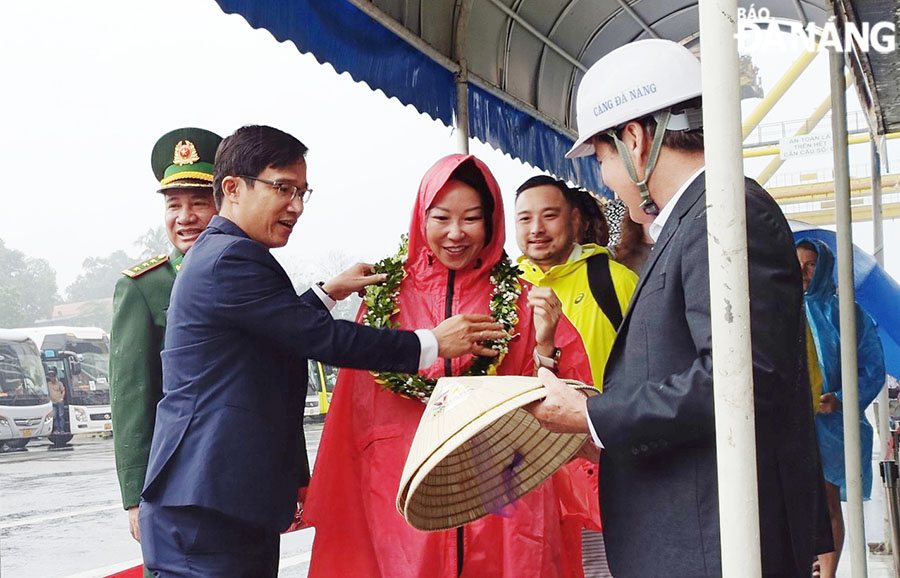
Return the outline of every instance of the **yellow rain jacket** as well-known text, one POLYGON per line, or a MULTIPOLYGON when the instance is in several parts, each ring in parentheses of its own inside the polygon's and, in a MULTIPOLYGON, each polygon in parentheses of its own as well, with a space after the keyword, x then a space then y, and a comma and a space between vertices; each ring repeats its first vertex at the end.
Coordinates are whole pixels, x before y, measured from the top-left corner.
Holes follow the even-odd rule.
MULTIPOLYGON (((588 280, 587 259, 596 254, 609 252, 596 244, 575 245, 567 262, 550 268, 546 273, 523 256, 518 259, 523 278, 536 286, 552 288, 562 303, 563 313, 580 333, 589 358, 594 385, 602 390, 604 369, 617 331, 593 297, 588 280)), ((610 274, 623 317, 636 287, 638 279, 636 273, 609 258, 610 274)))

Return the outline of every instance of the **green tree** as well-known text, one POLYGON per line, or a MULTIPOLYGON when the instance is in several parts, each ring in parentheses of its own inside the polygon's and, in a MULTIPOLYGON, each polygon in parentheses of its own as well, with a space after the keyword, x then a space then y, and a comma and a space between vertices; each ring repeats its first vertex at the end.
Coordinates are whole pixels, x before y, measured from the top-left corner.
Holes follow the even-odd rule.
POLYGON ((136 238, 133 244, 139 251, 139 255, 135 257, 130 256, 122 250, 118 250, 105 257, 89 257, 83 261, 83 270, 72 284, 68 286, 66 290, 68 302, 75 302, 109 298, 113 296, 115 284, 121 276, 121 271, 145 259, 161 254, 168 254, 172 249, 164 225, 154 228, 148 228, 146 232, 136 238))
POLYGON ((171 247, 164 226, 150 228, 133 242, 140 252, 139 257, 132 257, 122 250, 118 250, 105 257, 89 257, 83 261, 82 270, 75 281, 66 288, 67 302, 87 302, 79 310, 77 316, 69 321, 73 324, 96 326, 108 330, 111 324, 112 314, 112 299, 116 283, 122 276, 122 270, 152 256, 170 253, 171 247))
MULTIPOLYGON (((332 250, 324 257, 312 262, 306 262, 286 260, 283 265, 291 280, 298 295, 302 294, 318 281, 327 281, 338 275, 355 263, 354 259, 342 252, 332 250)), ((359 296, 353 294, 343 300, 338 302, 331 313, 334 318, 354 321, 362 300, 359 296)))
POLYGON ((122 276, 121 271, 134 264, 136 260, 121 250, 117 250, 106 257, 89 257, 83 261, 83 269, 74 282, 66 288, 67 302, 77 302, 111 298, 117 281, 122 276))
POLYGON ((37 320, 49 318, 57 298, 56 273, 46 260, 29 257, 19 250, 8 248, 0 238, 0 314, 0 327, 11 327, 31 325, 37 320))
POLYGON ((20 293, 17 288, 5 283, 0 284, 0 327, 10 328, 27 325, 28 323, 25 318, 24 309, 21 302, 20 293))
POLYGON ((112 319, 112 298, 88 301, 80 307, 76 316, 66 321, 66 325, 93 327, 98 327, 108 332, 110 331, 112 319))
POLYGON ((161 225, 155 228, 150 228, 133 243, 140 251, 139 260, 146 259, 161 254, 169 254, 172 250, 172 246, 168 238, 165 227, 161 225))

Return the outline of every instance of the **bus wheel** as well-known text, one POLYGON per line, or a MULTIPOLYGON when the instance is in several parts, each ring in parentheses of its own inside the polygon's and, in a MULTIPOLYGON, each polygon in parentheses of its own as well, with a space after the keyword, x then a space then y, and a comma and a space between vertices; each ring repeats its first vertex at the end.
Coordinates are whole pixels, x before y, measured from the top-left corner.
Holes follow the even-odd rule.
POLYGON ((64 446, 73 438, 73 434, 61 433, 55 433, 48 436, 52 444, 59 447, 64 446))
POLYGON ((21 438, 17 439, 5 440, 5 444, 11 449, 21 449, 25 447, 30 440, 30 438, 21 438))

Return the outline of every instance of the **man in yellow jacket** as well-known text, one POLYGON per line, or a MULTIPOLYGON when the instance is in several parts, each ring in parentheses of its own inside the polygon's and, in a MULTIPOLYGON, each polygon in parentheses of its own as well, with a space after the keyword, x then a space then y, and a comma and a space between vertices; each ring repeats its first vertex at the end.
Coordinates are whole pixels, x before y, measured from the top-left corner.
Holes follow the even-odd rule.
POLYGON ((550 287, 561 301, 564 314, 579 331, 589 356, 595 386, 602 389, 604 367, 618 327, 637 284, 637 275, 625 266, 611 260, 609 253, 605 248, 592 244, 578 244, 576 234, 581 224, 581 216, 573 201, 576 195, 585 195, 589 193, 568 187, 566 183, 541 174, 530 179, 518 188, 515 207, 517 244, 524 254, 518 261, 524 279, 538 287, 550 287))
MULTIPOLYGON (((577 234, 583 227, 583 217, 577 207, 577 196, 589 193, 569 187, 565 182, 541 175, 529 179, 517 189, 515 209, 517 244, 524 254, 518 261, 524 279, 536 286, 551 288, 561 302, 563 312, 580 334, 589 357, 594 385, 602 390, 604 368, 618 328, 637 284, 638 276, 625 266, 613 261, 606 249, 594 244, 578 244, 577 234)), ((583 534, 583 557, 585 577, 610 575, 604 560, 601 534, 585 530, 583 534)), ((537 359, 537 364, 552 368, 554 363, 537 359)), ((596 470, 589 473, 596 479, 596 470)))

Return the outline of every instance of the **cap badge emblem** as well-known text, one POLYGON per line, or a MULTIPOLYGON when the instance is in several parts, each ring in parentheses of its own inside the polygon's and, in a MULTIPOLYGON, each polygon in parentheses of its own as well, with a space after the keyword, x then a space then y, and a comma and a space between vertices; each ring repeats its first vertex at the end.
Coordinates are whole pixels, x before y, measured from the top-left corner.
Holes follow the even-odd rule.
POLYGON ((175 164, 181 166, 192 164, 199 161, 200 159, 195 146, 190 140, 181 140, 175 146, 173 162, 175 164))

